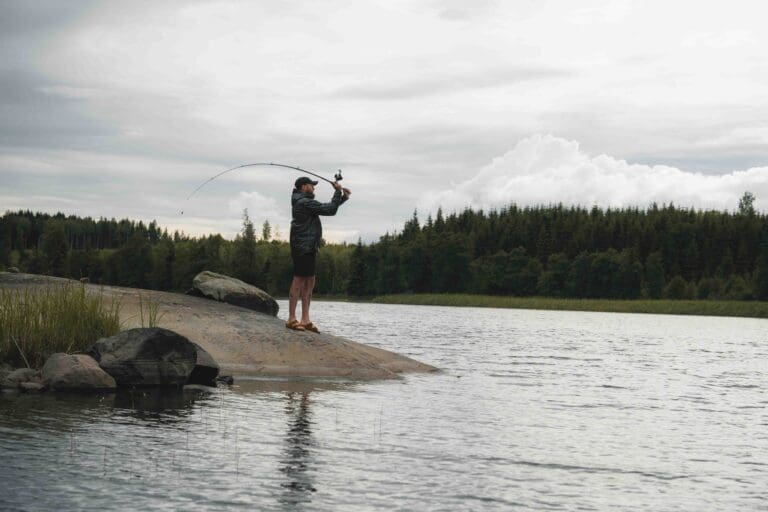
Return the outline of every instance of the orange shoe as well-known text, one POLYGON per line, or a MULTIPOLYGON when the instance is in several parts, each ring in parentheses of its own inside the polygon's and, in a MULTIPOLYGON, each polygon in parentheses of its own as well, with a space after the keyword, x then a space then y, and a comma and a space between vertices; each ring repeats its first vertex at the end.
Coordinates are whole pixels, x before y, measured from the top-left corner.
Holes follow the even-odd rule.
POLYGON ((309 322, 305 324, 300 324, 298 325, 304 329, 304 330, 309 331, 316 333, 320 332, 316 326, 311 322, 309 322))
POLYGON ((301 325, 298 321, 294 319, 294 320, 286 322, 286 328, 298 331, 306 331, 305 327, 301 325))

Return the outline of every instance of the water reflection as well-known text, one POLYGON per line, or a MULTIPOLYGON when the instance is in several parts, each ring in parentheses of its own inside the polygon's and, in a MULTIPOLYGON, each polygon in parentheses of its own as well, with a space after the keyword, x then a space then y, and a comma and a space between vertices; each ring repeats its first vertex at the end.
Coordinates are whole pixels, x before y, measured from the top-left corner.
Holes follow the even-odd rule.
POLYGON ((94 393, 90 394, 60 393, 14 393, 3 393, 0 399, 0 427, 23 430, 70 431, 84 422, 89 422, 90 418, 109 415, 113 407, 114 401, 114 395, 110 393, 102 394, 94 393))
POLYGON ((293 394, 308 394, 316 392, 348 390, 359 386, 361 382, 342 380, 344 379, 315 379, 311 378, 301 379, 277 378, 264 378, 242 377, 235 380, 235 385, 231 387, 232 391, 239 394, 280 393, 288 395, 293 394))
POLYGON ((315 445, 311 431, 312 422, 311 420, 309 392, 287 392, 286 399, 285 411, 288 416, 288 429, 279 469, 286 477, 287 481, 281 484, 283 492, 279 499, 280 503, 284 505, 286 510, 295 510, 303 508, 302 506, 311 502, 312 493, 316 492, 312 476, 315 459, 312 449, 315 445))
POLYGON ((209 397, 210 393, 196 389, 191 390, 173 389, 135 389, 133 390, 122 390, 117 392, 114 397, 114 407, 124 410, 134 417, 141 420, 160 420, 171 423, 186 419, 194 413, 194 407, 196 403, 209 397))

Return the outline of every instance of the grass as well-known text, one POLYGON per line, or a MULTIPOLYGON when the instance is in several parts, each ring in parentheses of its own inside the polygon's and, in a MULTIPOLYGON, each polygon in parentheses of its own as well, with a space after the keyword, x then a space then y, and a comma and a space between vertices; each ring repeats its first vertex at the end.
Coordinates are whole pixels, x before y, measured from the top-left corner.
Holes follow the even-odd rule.
POLYGON ((159 321, 165 313, 160 313, 159 306, 159 302, 148 297, 146 298, 139 293, 138 297, 139 303, 139 310, 140 322, 142 327, 157 327, 159 321))
POLYGON ((17 366, 40 367, 50 354, 58 352, 69 353, 86 349, 99 338, 116 334, 120 329, 120 301, 113 301, 106 305, 101 294, 88 293, 83 285, 67 285, 36 289, 0 289, 0 361, 17 366))
POLYGON ((768 302, 760 301, 721 301, 699 300, 624 300, 602 299, 576 299, 533 297, 517 297, 459 294, 395 294, 374 297, 372 301, 377 303, 398 304, 504 308, 525 309, 585 311, 637 313, 744 317, 768 318, 768 302))

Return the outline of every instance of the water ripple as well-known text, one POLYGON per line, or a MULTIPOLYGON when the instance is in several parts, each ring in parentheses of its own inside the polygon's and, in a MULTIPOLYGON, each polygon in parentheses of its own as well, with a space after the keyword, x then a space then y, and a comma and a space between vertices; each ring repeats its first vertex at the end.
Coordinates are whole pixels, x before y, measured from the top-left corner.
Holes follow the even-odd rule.
POLYGON ((411 375, 400 381, 360 383, 331 380, 239 379, 234 387, 211 392, 137 393, 97 396, 0 394, 0 456, 4 463, 0 485, 0 510, 152 509, 161 510, 509 510, 743 510, 764 508, 768 470, 767 399, 765 320, 403 306, 319 302, 312 306, 324 330, 405 354, 443 368, 439 375, 411 375))

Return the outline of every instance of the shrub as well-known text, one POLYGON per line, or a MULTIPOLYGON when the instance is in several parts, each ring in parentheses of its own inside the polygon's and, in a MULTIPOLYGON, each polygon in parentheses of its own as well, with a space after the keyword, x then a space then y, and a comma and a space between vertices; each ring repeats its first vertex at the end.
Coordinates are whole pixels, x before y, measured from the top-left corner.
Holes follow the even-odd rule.
POLYGON ((673 299, 693 299, 693 292, 692 287, 679 275, 673 278, 669 283, 666 290, 666 298, 673 299))
POLYGON ((745 279, 737 275, 732 275, 727 279, 724 289, 724 298, 727 300, 749 300, 753 298, 753 293, 745 279))
POLYGON ((724 281, 719 278, 702 278, 699 282, 696 295, 699 300, 717 300, 722 298, 724 285, 724 281))

